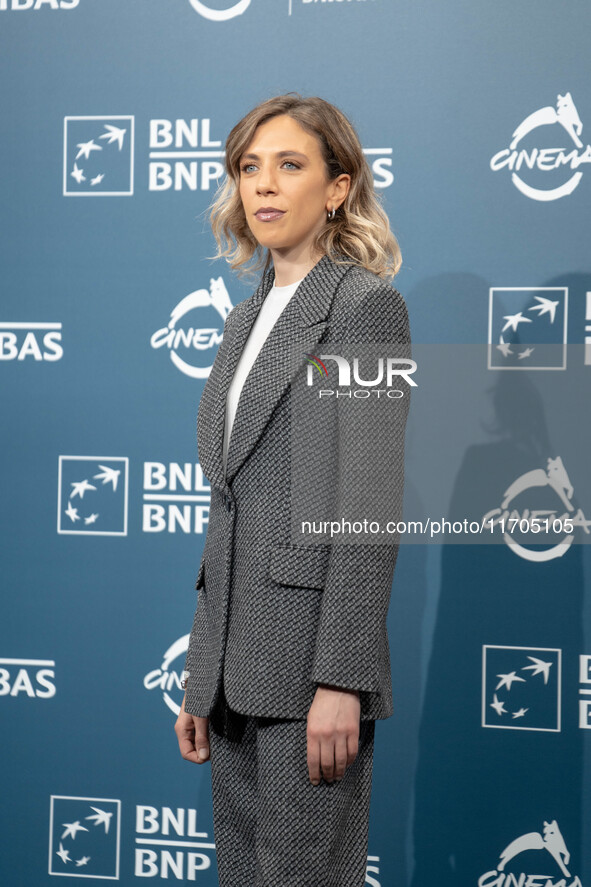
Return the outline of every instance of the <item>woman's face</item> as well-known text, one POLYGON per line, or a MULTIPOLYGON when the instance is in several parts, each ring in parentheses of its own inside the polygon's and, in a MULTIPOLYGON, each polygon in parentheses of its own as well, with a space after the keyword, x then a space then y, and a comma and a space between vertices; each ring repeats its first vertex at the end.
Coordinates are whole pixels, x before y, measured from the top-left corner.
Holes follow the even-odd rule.
POLYGON ((327 210, 338 207, 345 197, 348 189, 349 176, 344 175, 331 182, 327 181, 325 164, 317 138, 305 130, 292 118, 285 114, 271 119, 258 127, 251 142, 240 159, 240 194, 248 226, 259 244, 282 256, 302 258, 310 251, 315 236, 327 222, 327 210))

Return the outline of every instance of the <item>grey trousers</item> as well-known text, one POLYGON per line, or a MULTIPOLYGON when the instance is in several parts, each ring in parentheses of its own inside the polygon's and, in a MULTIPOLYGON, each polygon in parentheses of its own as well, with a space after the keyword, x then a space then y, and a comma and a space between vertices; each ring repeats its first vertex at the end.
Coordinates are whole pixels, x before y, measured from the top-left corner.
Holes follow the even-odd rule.
POLYGON ((306 721, 245 716, 229 708, 222 689, 209 721, 214 833, 220 887, 363 887, 365 880, 375 724, 373 720, 360 722, 359 754, 340 781, 313 786, 308 777, 306 721))

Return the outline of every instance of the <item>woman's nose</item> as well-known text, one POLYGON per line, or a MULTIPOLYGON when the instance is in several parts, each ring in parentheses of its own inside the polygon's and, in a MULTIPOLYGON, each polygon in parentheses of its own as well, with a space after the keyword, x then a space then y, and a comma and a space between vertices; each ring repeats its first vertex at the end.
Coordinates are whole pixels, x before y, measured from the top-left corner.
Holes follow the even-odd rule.
POLYGON ((257 191, 260 193, 266 193, 275 192, 277 187, 276 179, 272 170, 267 167, 263 167, 260 171, 257 181, 257 191))

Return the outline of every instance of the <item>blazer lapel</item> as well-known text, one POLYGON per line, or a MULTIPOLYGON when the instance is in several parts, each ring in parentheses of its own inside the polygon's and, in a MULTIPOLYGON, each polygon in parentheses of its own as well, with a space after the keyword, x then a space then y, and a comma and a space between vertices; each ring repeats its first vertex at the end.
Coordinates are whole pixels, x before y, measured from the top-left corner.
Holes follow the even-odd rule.
POLYGON ((325 255, 303 280, 276 322, 250 370, 241 392, 230 438, 225 479, 222 458, 226 396, 240 357, 259 310, 274 281, 273 268, 265 274, 256 292, 235 308, 238 315, 225 333, 216 360, 220 370, 214 374, 213 368, 203 393, 199 413, 199 436, 200 460, 209 482, 222 486, 229 483, 254 447, 264 430, 276 405, 298 370, 305 362, 305 351, 312 351, 326 329, 331 304, 338 285, 350 266, 335 264, 325 255))
POLYGON ((336 265, 326 256, 319 261, 301 283, 269 334, 246 379, 239 400, 231 434, 227 458, 226 481, 230 483, 238 470, 255 446, 263 432, 278 402, 301 366, 305 364, 305 351, 312 351, 327 327, 327 318, 338 283, 347 271, 347 266, 336 265))
POLYGON ((205 475, 213 486, 225 487, 222 453, 225 419, 225 405, 228 389, 246 340, 263 301, 273 284, 273 270, 264 275, 259 286, 253 295, 237 304, 225 326, 222 340, 200 400, 197 425, 197 432, 199 460, 205 475))

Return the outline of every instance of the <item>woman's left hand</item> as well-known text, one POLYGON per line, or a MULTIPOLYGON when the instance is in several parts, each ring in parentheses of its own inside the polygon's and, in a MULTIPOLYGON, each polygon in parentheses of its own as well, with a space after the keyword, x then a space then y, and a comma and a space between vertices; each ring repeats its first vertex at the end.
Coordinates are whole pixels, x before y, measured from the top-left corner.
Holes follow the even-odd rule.
POLYGON ((360 725, 360 705, 359 692, 325 684, 319 684, 307 717, 307 759, 310 781, 315 785, 319 784, 321 776, 328 782, 341 780, 347 767, 352 764, 358 754, 360 725))

